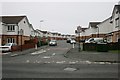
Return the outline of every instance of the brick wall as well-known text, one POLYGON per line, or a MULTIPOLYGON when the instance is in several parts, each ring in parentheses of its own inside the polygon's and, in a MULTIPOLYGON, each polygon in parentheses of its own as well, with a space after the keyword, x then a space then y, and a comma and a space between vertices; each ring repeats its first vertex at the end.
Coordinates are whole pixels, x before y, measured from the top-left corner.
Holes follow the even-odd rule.
POLYGON ((33 43, 29 44, 25 44, 21 46, 22 45, 14 46, 10 49, 13 49, 11 50, 12 52, 17 51, 24 50, 32 48, 35 48, 35 44, 33 43))

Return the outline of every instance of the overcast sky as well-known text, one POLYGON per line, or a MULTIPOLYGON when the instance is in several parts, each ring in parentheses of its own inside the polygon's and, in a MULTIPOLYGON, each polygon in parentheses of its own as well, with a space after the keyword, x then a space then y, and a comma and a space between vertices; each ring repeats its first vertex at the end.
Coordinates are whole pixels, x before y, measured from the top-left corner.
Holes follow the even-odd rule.
POLYGON ((28 18, 30 23, 34 25, 32 26, 36 29, 38 28, 43 30, 54 31, 67 34, 74 34, 74 30, 76 29, 78 25, 85 27, 88 27, 89 22, 94 21, 102 21, 106 19, 111 16, 114 5, 118 3, 115 2, 3 2, 2 5, 2 15, 26 15, 28 18), (39 22, 42 20, 43 20, 43 22, 39 22))

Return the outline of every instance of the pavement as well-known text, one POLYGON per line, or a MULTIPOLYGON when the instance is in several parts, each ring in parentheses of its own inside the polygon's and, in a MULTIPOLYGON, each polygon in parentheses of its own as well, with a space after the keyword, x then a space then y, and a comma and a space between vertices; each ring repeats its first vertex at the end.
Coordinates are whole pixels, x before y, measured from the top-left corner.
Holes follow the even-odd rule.
POLYGON ((22 51, 18 51, 12 52, 2 53, 3 57, 5 54, 5 56, 9 56, 14 57, 15 56, 24 55, 30 53, 34 53, 32 52, 39 51, 40 50, 48 47, 48 45, 46 45, 44 46, 38 47, 37 49, 33 48, 24 50, 22 51))
POLYGON ((119 58, 118 60, 118 55, 120 54, 108 52, 104 52, 90 51, 80 51, 79 53, 78 49, 78 45, 76 43, 75 47, 70 49, 64 56, 67 58, 81 60, 85 60, 93 62, 107 62, 116 63, 120 63, 119 58))

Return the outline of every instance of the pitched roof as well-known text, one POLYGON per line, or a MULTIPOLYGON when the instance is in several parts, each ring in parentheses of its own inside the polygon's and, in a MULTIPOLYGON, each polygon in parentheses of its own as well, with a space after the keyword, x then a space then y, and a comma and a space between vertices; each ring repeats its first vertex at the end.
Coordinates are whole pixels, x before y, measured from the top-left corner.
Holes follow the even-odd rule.
POLYGON ((112 17, 115 11, 115 9, 117 9, 120 15, 120 5, 115 5, 113 9, 112 15, 112 17))
POLYGON ((20 22, 24 17, 27 17, 25 16, 0 16, 1 19, 2 17, 2 22, 8 24, 16 24, 20 22))
POLYGON ((98 28, 97 27, 97 25, 101 23, 102 22, 91 22, 88 24, 92 27, 98 28))

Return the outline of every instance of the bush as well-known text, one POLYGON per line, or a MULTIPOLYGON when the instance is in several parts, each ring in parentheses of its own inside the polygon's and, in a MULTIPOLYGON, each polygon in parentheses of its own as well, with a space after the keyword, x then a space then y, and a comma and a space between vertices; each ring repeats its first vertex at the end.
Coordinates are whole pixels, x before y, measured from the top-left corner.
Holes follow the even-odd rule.
POLYGON ((95 43, 84 43, 83 46, 83 50, 86 51, 96 51, 96 48, 97 44, 95 43))

